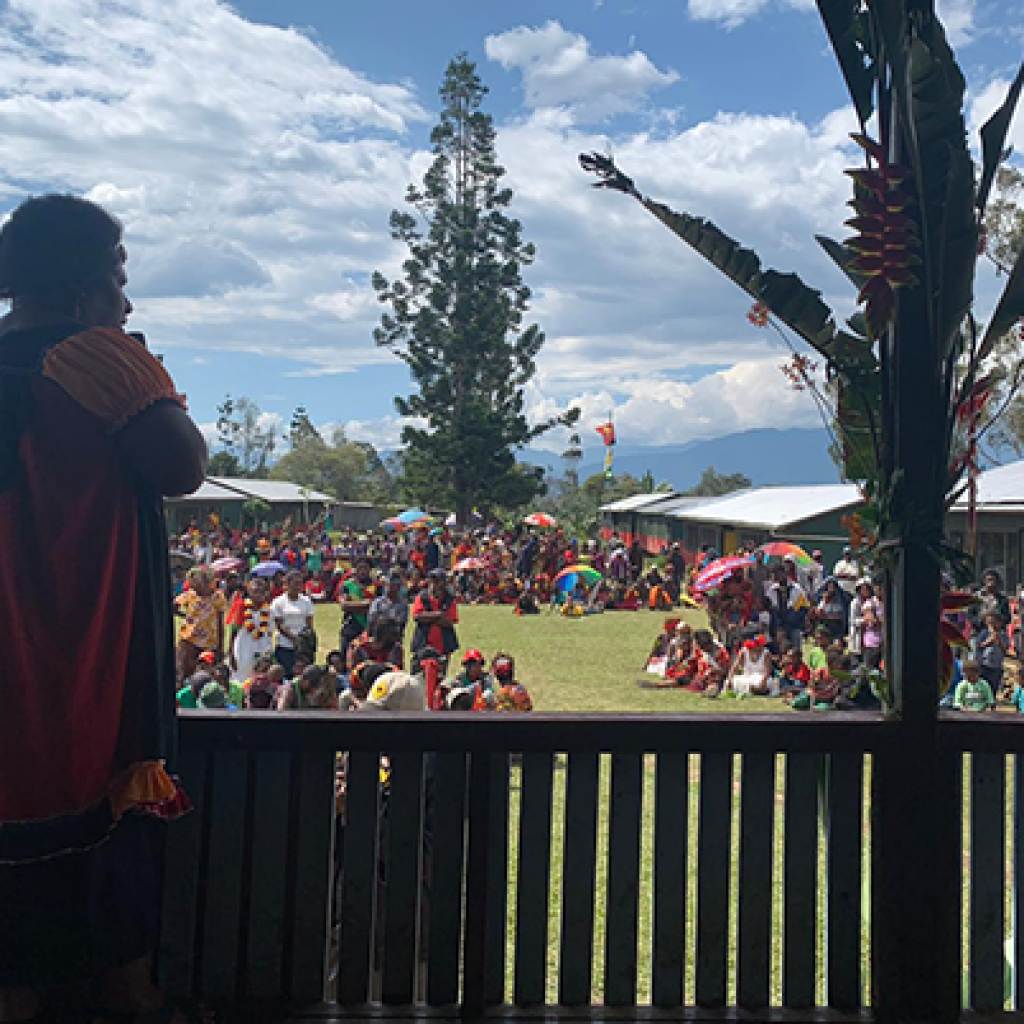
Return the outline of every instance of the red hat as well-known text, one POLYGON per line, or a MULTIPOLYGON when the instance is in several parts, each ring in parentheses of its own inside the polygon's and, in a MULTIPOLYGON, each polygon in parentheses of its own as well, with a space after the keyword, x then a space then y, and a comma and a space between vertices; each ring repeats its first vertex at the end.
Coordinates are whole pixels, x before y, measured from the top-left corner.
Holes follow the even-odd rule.
POLYGON ((485 660, 481 652, 477 649, 471 649, 466 650, 462 660, 463 666, 474 661, 483 664, 485 660))
POLYGON ((205 651, 199 655, 198 662, 210 665, 215 665, 216 657, 213 651, 205 651))

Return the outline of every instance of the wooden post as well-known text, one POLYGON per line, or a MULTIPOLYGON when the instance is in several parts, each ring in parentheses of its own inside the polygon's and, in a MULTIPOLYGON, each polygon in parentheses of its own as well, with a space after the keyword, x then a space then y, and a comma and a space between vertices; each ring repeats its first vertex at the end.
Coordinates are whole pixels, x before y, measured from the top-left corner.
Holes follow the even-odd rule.
MULTIPOLYGON (((946 979, 960 975, 954 908, 961 897, 955 878, 954 806, 937 747, 939 665, 940 567, 936 551, 942 537, 947 458, 943 443, 944 396, 940 383, 940 360, 930 326, 926 280, 897 292, 897 318, 881 342, 892 405, 890 436, 885 438, 894 484, 888 499, 895 521, 885 539, 893 545, 894 560, 886 578, 887 647, 886 662, 899 738, 875 764, 874 957, 875 1007, 881 1019, 906 1021, 955 1019, 959 1010, 946 979)), ((900 164, 909 164, 898 105, 891 106, 891 156, 900 164)))

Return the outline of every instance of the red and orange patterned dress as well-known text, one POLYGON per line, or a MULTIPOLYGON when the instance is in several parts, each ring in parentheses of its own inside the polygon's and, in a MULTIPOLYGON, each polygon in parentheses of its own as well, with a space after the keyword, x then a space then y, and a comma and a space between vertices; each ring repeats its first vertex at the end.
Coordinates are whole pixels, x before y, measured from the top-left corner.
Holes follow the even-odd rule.
POLYGON ((119 454, 117 432, 156 402, 181 402, 163 366, 141 344, 117 329, 82 330, 70 324, 0 334, 0 658, 0 986, 37 986, 91 976, 145 955, 155 946, 161 894, 162 818, 182 803, 164 766, 173 755, 175 716, 171 588, 161 496, 148 491, 119 454))

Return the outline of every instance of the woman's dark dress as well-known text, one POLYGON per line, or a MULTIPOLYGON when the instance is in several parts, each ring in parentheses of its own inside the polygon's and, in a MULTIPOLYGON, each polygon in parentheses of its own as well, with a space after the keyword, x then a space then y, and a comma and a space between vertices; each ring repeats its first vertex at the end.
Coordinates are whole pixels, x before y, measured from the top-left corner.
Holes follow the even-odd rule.
POLYGON ((162 764, 172 753, 175 709, 171 587, 161 498, 134 479, 117 450, 116 432, 155 402, 181 402, 163 366, 136 341, 117 329, 84 330, 71 325, 10 332, 0 337, 0 813, 0 985, 41 987, 91 976, 143 956, 155 948, 161 895, 163 820, 183 804, 162 764))

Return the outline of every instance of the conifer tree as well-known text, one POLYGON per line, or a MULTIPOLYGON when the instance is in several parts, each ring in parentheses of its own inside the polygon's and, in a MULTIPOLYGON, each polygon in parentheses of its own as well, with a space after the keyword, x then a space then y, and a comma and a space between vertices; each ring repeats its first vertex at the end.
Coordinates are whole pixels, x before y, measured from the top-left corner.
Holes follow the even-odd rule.
POLYGON ((517 464, 515 452, 552 427, 575 421, 577 410, 532 426, 524 415, 524 387, 534 374, 544 335, 536 325, 523 326, 531 293, 520 272, 534 260, 534 247, 522 239, 520 223, 508 213, 513 193, 501 183, 505 172, 497 162, 493 120, 481 107, 487 91, 470 60, 462 53, 450 62, 440 89, 443 110, 431 136, 434 158, 420 185, 410 185, 406 196, 407 210, 394 210, 390 219, 391 236, 409 247, 401 280, 389 281, 378 272, 372 278, 379 299, 389 307, 374 334, 377 344, 389 349, 408 364, 417 392, 395 402, 398 413, 423 422, 403 429, 405 491, 422 502, 455 508, 459 521, 466 522, 471 508, 517 508, 543 491, 543 470, 517 464))

